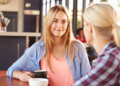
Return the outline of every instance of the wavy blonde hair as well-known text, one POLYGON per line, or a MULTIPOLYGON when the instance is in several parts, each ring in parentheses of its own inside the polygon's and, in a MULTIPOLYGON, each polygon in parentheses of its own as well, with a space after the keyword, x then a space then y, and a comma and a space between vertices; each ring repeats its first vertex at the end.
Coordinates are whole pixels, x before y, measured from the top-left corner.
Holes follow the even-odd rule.
POLYGON ((117 25, 119 18, 119 17, 116 11, 110 4, 101 2, 102 3, 99 3, 93 4, 86 9, 85 10, 84 14, 83 15, 84 19, 86 22, 90 22, 95 29, 99 31, 103 38, 107 40, 112 39, 114 42, 115 40, 116 45, 120 48, 120 26, 117 25))
POLYGON ((50 27, 57 12, 60 11, 64 12, 66 14, 67 18, 67 24, 68 22, 67 26, 67 30, 63 36, 62 37, 63 42, 65 50, 65 55, 69 54, 68 55, 69 57, 71 62, 73 62, 74 52, 74 48, 72 43, 74 39, 73 33, 71 28, 70 27, 70 19, 68 10, 63 6, 59 5, 55 5, 57 6, 52 7, 48 12, 46 16, 46 18, 44 24, 43 36, 42 36, 41 40, 44 40, 45 42, 45 47, 46 51, 45 55, 48 67, 51 69, 51 67, 49 61, 49 57, 52 46, 52 45, 54 42, 53 38, 52 37, 51 30, 50 32, 50 27))

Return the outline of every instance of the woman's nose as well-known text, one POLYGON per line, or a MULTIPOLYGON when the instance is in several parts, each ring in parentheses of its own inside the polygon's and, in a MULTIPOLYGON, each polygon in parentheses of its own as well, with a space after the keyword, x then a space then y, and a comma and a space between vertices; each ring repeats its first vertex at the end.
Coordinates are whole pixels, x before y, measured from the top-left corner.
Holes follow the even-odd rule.
POLYGON ((57 26, 60 27, 62 27, 62 23, 60 22, 58 22, 57 26))

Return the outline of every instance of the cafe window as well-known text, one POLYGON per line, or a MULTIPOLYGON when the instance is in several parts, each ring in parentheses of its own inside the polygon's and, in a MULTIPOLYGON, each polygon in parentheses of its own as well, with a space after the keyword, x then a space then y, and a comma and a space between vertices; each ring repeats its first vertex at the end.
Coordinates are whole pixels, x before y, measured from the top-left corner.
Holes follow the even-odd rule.
POLYGON ((92 0, 77 0, 77 30, 79 28, 83 28, 83 19, 82 15, 86 7, 87 9, 88 5, 89 7, 90 1, 94 1, 92 0))
POLYGON ((41 23, 42 21, 41 26, 41 28, 43 28, 43 24, 45 19, 45 17, 47 13, 50 8, 56 5, 62 5, 66 7, 67 7, 68 11, 69 9, 71 21, 71 27, 72 25, 72 20, 73 16, 72 18, 73 14, 73 0, 43 0, 42 3, 42 13, 41 11, 42 16, 41 23))
MULTIPOLYGON (((43 21, 44 23, 45 16, 50 8, 56 5, 60 5, 59 4, 67 7, 70 13, 71 25, 72 28, 75 35, 76 35, 76 30, 81 27, 83 27, 83 19, 82 15, 84 11, 84 9, 88 7, 91 1, 94 3, 103 2, 103 1, 106 2, 110 3, 116 10, 117 8, 117 11, 120 15, 120 0, 44 0, 42 1, 43 5, 42 3, 42 8, 43 8, 41 13, 42 15, 42 20, 41 18, 42 25, 41 26, 43 26, 43 21)), ((40 27, 42 28, 44 27, 40 27)))
POLYGON ((103 2, 107 2, 111 4, 112 6, 116 8, 118 13, 120 14, 120 0, 46 0, 42 0, 42 12, 40 12, 42 15, 42 20, 41 18, 42 22, 41 20, 42 24, 41 22, 41 28, 43 28, 42 25, 43 27, 44 20, 47 13, 50 8, 56 5, 62 5, 67 7, 70 13, 71 25, 71 26, 73 30, 75 36, 76 34, 76 30, 81 27, 83 27, 83 19, 82 15, 85 9, 86 8, 88 7, 91 1, 94 3, 103 2))
POLYGON ((62 5, 65 6, 65 1, 67 0, 62 0, 62 5))
POLYGON ((73 24, 72 26, 73 18, 73 0, 69 0, 69 9, 70 15, 71 27, 72 29, 73 24))

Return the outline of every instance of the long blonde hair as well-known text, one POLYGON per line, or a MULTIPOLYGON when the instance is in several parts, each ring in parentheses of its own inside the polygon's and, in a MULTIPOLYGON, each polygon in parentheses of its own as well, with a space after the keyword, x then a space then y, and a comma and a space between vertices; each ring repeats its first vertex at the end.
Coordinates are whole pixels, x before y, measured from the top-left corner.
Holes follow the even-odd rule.
POLYGON ((83 15, 84 19, 86 22, 90 22, 95 28, 95 29, 99 31, 103 38, 107 40, 112 39, 114 42, 115 40, 116 45, 120 48, 120 26, 118 26, 118 23, 117 25, 119 18, 119 17, 116 11, 110 4, 105 3, 101 2, 103 3, 97 3, 90 6, 86 9, 85 10, 84 14, 83 15))
POLYGON ((60 11, 64 12, 67 16, 68 25, 67 26, 67 30, 63 36, 62 37, 63 42, 65 49, 65 55, 67 55, 68 54, 71 61, 72 62, 73 61, 74 53, 74 48, 72 42, 73 39, 74 41, 74 35, 73 37, 72 29, 70 27, 70 19, 68 10, 63 6, 59 5, 55 5, 57 6, 52 7, 48 12, 46 16, 46 18, 44 24, 43 36, 42 36, 41 40, 44 40, 45 42, 45 47, 46 51, 45 55, 48 67, 51 69, 51 67, 49 61, 49 57, 52 46, 52 45, 54 42, 53 38, 52 37, 51 30, 50 32, 50 27, 52 23, 56 13, 59 11, 60 11))

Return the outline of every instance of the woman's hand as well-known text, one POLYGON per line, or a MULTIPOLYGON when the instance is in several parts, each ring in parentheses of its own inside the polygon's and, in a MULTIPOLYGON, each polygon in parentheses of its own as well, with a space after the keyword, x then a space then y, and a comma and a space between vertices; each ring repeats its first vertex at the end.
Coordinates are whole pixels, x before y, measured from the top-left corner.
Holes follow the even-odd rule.
POLYGON ((25 72, 22 72, 19 77, 19 80, 26 82, 28 82, 30 78, 35 77, 34 73, 28 72, 29 71, 25 72))
POLYGON ((12 77, 13 75, 13 77, 25 82, 28 82, 30 78, 35 77, 34 73, 32 73, 28 71, 21 72, 17 70, 16 69, 13 73, 12 77))

